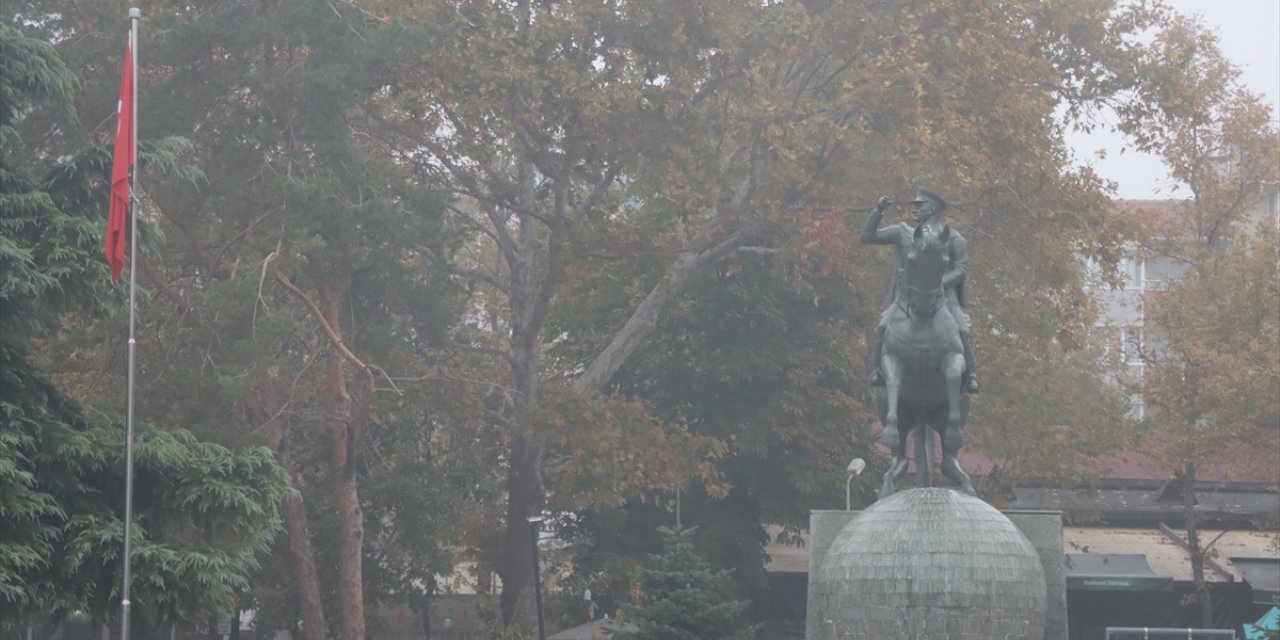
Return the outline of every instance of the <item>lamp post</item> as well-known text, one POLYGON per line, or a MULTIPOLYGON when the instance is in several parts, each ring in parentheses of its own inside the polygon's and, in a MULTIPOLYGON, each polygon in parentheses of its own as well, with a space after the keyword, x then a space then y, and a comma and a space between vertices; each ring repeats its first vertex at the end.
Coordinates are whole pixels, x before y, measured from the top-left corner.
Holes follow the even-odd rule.
POLYGON ((535 585, 535 600, 538 624, 538 640, 546 640, 543 617, 541 593, 540 568, 540 561, 538 549, 538 537, 541 523, 545 520, 542 516, 533 516, 526 519, 530 525, 531 547, 535 585))
POLYGON ((854 478, 862 473, 866 466, 866 462, 861 458, 854 458, 847 467, 848 476, 846 486, 846 511, 851 511, 851 484, 854 478))

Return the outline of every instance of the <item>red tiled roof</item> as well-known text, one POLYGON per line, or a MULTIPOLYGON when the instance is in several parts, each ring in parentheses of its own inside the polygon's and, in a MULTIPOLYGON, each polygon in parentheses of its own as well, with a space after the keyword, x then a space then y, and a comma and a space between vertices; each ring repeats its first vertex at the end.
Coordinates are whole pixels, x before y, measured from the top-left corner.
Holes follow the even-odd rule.
MULTIPOLYGON (((1197 479, 1202 482, 1218 482, 1280 486, 1280 430, 1268 434, 1262 441, 1240 442, 1224 447, 1213 455, 1203 460, 1197 469, 1197 479)), ((1143 450, 1132 450, 1119 452, 1096 460, 1089 470, 1100 478, 1128 480, 1169 480, 1172 476, 1172 470, 1169 465, 1143 450)))
MULTIPOLYGON (((1197 480, 1201 482, 1280 487, 1280 428, 1268 434, 1262 441, 1238 443, 1224 448, 1218 454, 1202 463, 1197 470, 1197 480)), ((1127 481, 1167 481, 1173 477, 1174 468, 1148 452, 1141 450, 1125 450, 1095 459, 1080 471, 1085 475, 1102 480, 1127 481)), ((986 457, 970 446, 960 452, 962 467, 971 474, 982 476, 991 472, 1000 462, 986 457)), ((883 446, 877 445, 879 452, 886 456, 890 453, 883 446)))

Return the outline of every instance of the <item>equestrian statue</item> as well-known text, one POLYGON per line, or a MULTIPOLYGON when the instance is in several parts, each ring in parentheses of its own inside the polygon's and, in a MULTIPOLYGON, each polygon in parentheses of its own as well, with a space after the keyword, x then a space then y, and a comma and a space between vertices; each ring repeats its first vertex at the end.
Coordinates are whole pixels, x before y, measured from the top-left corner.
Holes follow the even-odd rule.
POLYGON ((965 493, 975 495, 972 483, 957 461, 969 408, 969 396, 979 391, 963 286, 968 266, 966 240, 940 220, 947 203, 934 192, 921 188, 912 202, 914 226, 902 223, 879 228, 884 211, 894 203, 886 196, 879 199, 861 234, 862 243, 894 245, 895 257, 889 307, 883 313, 870 347, 871 385, 878 387, 877 412, 884 428, 879 441, 892 450, 891 464, 883 479, 880 499, 895 493, 895 482, 909 466, 906 451, 907 434, 918 432, 917 468, 922 487, 931 484, 932 438, 927 428, 940 433, 943 452, 940 470, 965 493))

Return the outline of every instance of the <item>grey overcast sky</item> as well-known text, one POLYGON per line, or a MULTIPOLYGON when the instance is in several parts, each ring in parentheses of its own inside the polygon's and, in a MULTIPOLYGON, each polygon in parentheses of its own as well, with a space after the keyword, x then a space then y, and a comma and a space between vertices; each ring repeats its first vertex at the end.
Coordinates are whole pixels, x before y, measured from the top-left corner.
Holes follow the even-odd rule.
MULTIPOLYGON (((1262 95, 1271 107, 1273 122, 1280 122, 1280 0, 1166 0, 1167 4, 1183 14, 1200 16, 1206 25, 1218 33, 1222 50, 1242 71, 1240 82, 1253 93, 1262 95)), ((1100 176, 1118 183, 1117 196, 1128 199, 1182 198, 1186 192, 1172 191, 1174 184, 1169 178, 1167 170, 1157 158, 1123 149, 1123 142, 1118 136, 1098 132, 1089 135, 1071 134, 1068 139, 1079 161, 1092 165, 1100 176), (1096 155, 1098 149, 1105 149, 1106 157, 1100 160, 1096 155)))

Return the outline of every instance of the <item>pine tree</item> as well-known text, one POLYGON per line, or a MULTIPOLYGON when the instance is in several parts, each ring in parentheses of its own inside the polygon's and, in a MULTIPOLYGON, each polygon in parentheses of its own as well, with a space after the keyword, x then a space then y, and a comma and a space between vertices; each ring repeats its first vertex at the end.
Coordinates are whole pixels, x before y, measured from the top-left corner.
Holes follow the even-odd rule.
POLYGON ((745 612, 749 602, 728 600, 723 593, 730 571, 714 569, 695 549, 692 538, 697 528, 675 529, 660 527, 659 531, 665 538, 666 551, 653 557, 649 567, 642 567, 635 572, 633 579, 639 593, 637 600, 627 609, 638 631, 615 634, 621 640, 684 640, 748 639, 756 637, 756 627, 746 624, 745 612))

